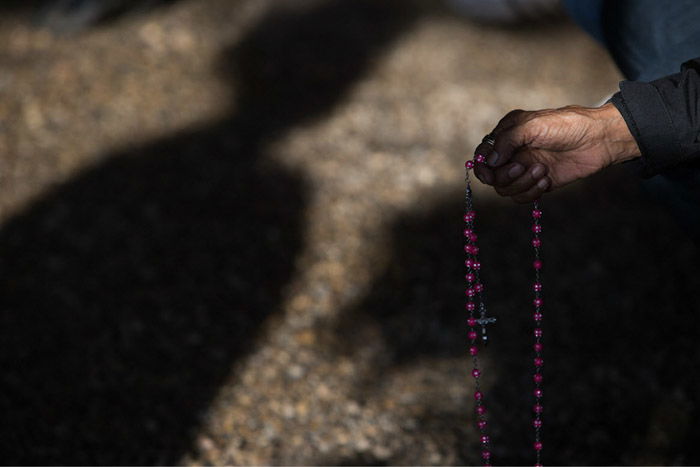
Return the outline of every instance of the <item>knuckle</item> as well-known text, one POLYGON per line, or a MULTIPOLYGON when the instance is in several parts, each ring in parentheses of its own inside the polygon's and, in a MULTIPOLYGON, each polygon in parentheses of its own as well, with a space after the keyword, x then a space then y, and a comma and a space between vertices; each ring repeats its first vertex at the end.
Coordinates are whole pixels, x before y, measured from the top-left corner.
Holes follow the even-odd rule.
POLYGON ((526 113, 526 111, 519 109, 515 109, 508 112, 505 116, 501 118, 494 130, 494 133, 498 134, 506 128, 512 126, 518 122, 522 115, 526 113))
POLYGON ((511 125, 516 122, 525 111, 521 109, 514 109, 507 113, 501 120, 498 124, 499 128, 507 125, 511 125))
POLYGON ((526 113, 526 111, 522 109, 514 109, 510 111, 504 116, 503 120, 514 120, 526 113))

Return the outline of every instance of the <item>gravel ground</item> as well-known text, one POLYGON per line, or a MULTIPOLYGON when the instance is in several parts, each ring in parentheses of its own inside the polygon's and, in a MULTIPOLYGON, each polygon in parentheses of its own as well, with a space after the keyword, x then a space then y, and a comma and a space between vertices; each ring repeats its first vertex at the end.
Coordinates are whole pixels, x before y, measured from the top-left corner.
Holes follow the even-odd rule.
MULTIPOLYGON (((464 156, 508 109, 596 103, 614 90, 619 76, 603 50, 564 20, 506 29, 475 25, 427 1, 340 1, 182 0, 150 11, 118 18, 79 34, 57 35, 31 25, 25 11, 5 6, 0 23, 0 269, 2 369, 0 453, 4 464, 217 464, 452 465, 478 462, 462 300, 461 208, 464 156)), ((634 175, 620 167, 545 197, 545 462, 552 464, 700 464, 695 444, 700 432, 696 304, 700 298, 699 253, 660 205, 644 193, 634 175)), ((531 361, 529 211, 476 186, 485 280, 492 312, 500 318, 483 361, 496 464, 531 464, 531 361)))

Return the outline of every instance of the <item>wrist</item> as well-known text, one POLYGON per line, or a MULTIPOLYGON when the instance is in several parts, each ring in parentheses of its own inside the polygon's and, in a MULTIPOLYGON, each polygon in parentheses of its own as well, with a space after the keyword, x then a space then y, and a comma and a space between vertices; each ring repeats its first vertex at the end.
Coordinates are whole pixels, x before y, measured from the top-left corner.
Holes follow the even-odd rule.
POLYGON ((633 136, 619 110, 611 103, 606 103, 603 106, 593 109, 595 118, 601 126, 603 144, 606 149, 606 165, 611 165, 620 163, 640 157, 641 153, 636 141, 633 136))

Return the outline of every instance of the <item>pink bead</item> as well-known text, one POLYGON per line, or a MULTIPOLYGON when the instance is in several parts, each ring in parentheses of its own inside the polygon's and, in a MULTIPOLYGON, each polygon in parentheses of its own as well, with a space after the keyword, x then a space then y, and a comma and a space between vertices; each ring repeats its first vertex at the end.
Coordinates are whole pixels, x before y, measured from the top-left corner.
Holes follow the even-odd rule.
POLYGON ((477 246, 473 245, 472 248, 472 254, 474 255, 478 255, 479 251, 479 248, 477 246))
POLYGON ((482 292, 484 287, 483 288, 483 284, 479 283, 477 283, 474 287, 474 288, 476 292, 482 292))
POLYGON ((542 389, 538 388, 536 388, 533 392, 534 396, 537 398, 541 398, 543 394, 543 393, 542 389))
POLYGON ((542 337, 543 333, 542 329, 540 328, 536 328, 534 331, 534 333, 535 337, 540 338, 542 337))
POLYGON ((468 318, 467 322, 470 327, 472 327, 476 326, 477 322, 477 320, 475 318, 471 317, 469 318, 468 318))
POLYGON ((463 232, 465 237, 469 237, 473 234, 473 230, 471 229, 464 229, 464 231, 463 232))
POLYGON ((474 220, 474 216, 473 216, 469 214, 465 214, 463 217, 464 222, 469 222, 473 220, 474 220))
POLYGON ((539 342, 538 342, 533 345, 535 352, 541 352, 543 349, 543 344, 539 342))
POLYGON ((536 367, 540 367, 543 366, 543 360, 541 357, 538 357, 534 358, 534 364, 536 367))
POLYGON ((543 302, 544 301, 540 298, 536 298, 533 300, 533 304, 537 307, 538 307, 542 306, 543 302))
POLYGON ((538 248, 541 246, 541 239, 539 238, 534 238, 532 241, 532 243, 533 247, 538 248))
POLYGON ((472 169, 474 166, 474 162, 471 160, 467 161, 466 160, 465 167, 468 169, 472 169))
POLYGON ((543 467, 543 464, 534 464, 534 467, 543 467))
POLYGON ((537 292, 538 292, 542 290, 542 284, 538 282, 533 285, 533 290, 537 292))
POLYGON ((465 260, 465 266, 470 269, 474 267, 473 266, 474 261, 472 259, 469 259, 465 260))
POLYGON ((533 218, 537 218, 538 219, 542 217, 542 211, 537 209, 536 209, 532 211, 532 214, 533 218))
POLYGON ((485 459, 490 459, 491 455, 491 452, 487 450, 483 450, 485 451, 482 451, 482 458, 485 459))
POLYGON ((469 245, 464 245, 464 250, 466 253, 473 254, 473 249, 476 248, 472 245, 467 244, 469 245))
POLYGON ((474 159, 477 163, 484 163, 486 159, 484 155, 478 154, 477 154, 474 159))
POLYGON ((476 411, 478 415, 483 415, 486 413, 486 409, 485 406, 481 405, 479 405, 476 407, 476 411))
POLYGON ((542 228, 540 224, 533 224, 532 227, 532 231, 535 233, 540 233, 542 232, 542 228))
POLYGON ((533 314, 533 319, 536 321, 541 321, 543 317, 542 313, 537 312, 533 314))
POLYGON ((477 338, 477 335, 476 331, 472 331, 474 330, 470 331, 469 330, 468 337, 471 340, 473 340, 477 338))
POLYGON ((474 289, 473 288, 469 288, 465 290, 465 295, 469 297, 473 297, 476 293, 474 289))
POLYGON ((475 303, 470 301, 468 302, 467 302, 465 306, 466 310, 470 311, 474 311, 475 309, 475 303))
POLYGON ((534 269, 539 270, 542 268, 542 261, 538 259, 533 262, 533 265, 534 269))
POLYGON ((541 414, 543 411, 543 406, 539 404, 535 404, 533 408, 533 411, 538 414, 541 414))
POLYGON ((479 378, 481 374, 480 370, 476 369, 473 369, 471 373, 474 378, 479 378))
POLYGON ((471 356, 476 356, 478 353, 478 347, 474 346, 470 346, 469 351, 471 356))
POLYGON ((540 373, 538 373, 533 376, 533 378, 534 382, 538 384, 542 383, 543 379, 543 375, 540 373))
POLYGON ((480 439, 482 444, 488 444, 490 441, 489 436, 487 435, 482 435, 480 439))
POLYGON ((483 393, 480 391, 475 391, 474 396, 475 399, 478 400, 482 400, 483 396, 483 393))
POLYGON ((542 450, 543 446, 544 445, 540 442, 535 442, 533 445, 534 449, 538 451, 542 450))
POLYGON ((472 210, 470 211, 469 211, 465 214, 471 217, 473 220, 476 216, 476 212, 472 210))
POLYGON ((473 282, 475 279, 475 275, 472 273, 468 273, 465 275, 465 279, 469 282, 473 282))
POLYGON ((484 430, 487 426, 487 421, 485 420, 479 420, 477 423, 477 425, 480 430, 484 430))
POLYGON ((469 237, 470 241, 472 242, 476 242, 478 238, 479 237, 475 234, 471 234, 469 237))
POLYGON ((541 428, 543 424, 542 420, 540 419, 535 419, 533 422, 533 427, 536 428, 541 428))

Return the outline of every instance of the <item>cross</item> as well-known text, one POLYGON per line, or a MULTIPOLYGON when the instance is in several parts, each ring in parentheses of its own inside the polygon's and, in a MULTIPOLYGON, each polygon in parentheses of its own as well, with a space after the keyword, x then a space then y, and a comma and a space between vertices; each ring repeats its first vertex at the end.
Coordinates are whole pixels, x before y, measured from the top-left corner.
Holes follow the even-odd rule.
POLYGON ((497 319, 494 317, 483 317, 476 320, 476 323, 482 326, 482 340, 485 346, 486 345, 488 344, 488 338, 486 329, 486 325, 490 324, 495 323, 497 319))

